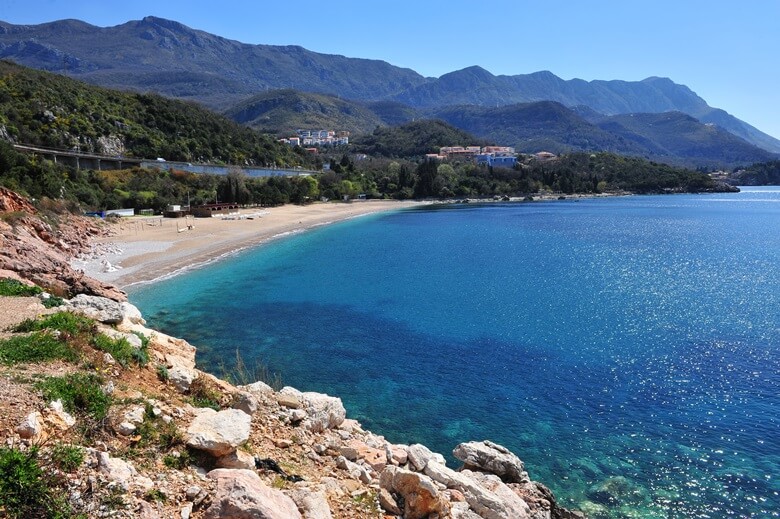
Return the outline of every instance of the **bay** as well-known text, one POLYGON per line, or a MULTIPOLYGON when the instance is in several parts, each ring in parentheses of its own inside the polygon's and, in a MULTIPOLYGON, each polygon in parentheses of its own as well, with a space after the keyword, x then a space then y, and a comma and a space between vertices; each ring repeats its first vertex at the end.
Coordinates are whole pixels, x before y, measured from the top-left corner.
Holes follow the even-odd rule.
POLYGON ((592 517, 780 517, 780 210, 780 188, 746 188, 738 194, 652 196, 532 203, 498 203, 431 206, 365 217, 296 235, 158 283, 132 288, 130 296, 152 326, 197 345, 199 367, 212 371, 230 367, 237 350, 249 364, 257 360, 282 374, 285 385, 341 396, 350 416, 395 443, 420 442, 446 455, 461 441, 490 439, 509 447, 525 461, 533 479, 549 485, 564 504, 583 509, 592 517))

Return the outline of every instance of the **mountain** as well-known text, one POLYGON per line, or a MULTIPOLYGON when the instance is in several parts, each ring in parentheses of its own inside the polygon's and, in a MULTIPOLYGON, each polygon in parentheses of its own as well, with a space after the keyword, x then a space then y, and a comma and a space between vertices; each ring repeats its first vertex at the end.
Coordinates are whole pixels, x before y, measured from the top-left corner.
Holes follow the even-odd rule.
POLYGON ((691 167, 733 166, 774 159, 774 155, 747 142, 714 125, 705 125, 688 115, 677 112, 657 114, 631 114, 608 117, 596 113, 589 109, 574 111, 556 102, 542 101, 489 108, 471 105, 450 107, 434 111, 433 116, 484 139, 497 143, 516 147, 518 151, 527 152, 550 151, 556 153, 576 151, 607 151, 624 155, 639 156, 666 163, 691 167))
POLYGON ((775 157, 764 150, 737 137, 714 124, 704 124, 689 115, 678 112, 668 112, 659 114, 652 113, 615 115, 598 124, 600 128, 631 141, 646 145, 649 151, 648 155, 657 160, 679 162, 684 156, 686 164, 700 166, 741 165, 759 161, 768 161, 775 157))
POLYGON ((225 115, 237 122, 256 129, 280 133, 290 133, 299 128, 330 129, 345 130, 357 133, 371 133, 377 126, 384 125, 384 121, 370 109, 358 102, 343 100, 334 96, 322 94, 311 94, 288 89, 266 92, 250 98, 225 111, 225 115))
MULTIPOLYGON (((435 78, 426 78, 412 70, 393 66, 383 61, 362 59, 316 53, 297 46, 249 45, 190 28, 178 22, 152 17, 112 27, 101 28, 76 20, 65 20, 37 25, 16 25, 0 22, 0 56, 28 66, 58 72, 101 85, 144 92, 151 91, 167 96, 198 102, 217 110, 225 110, 269 90, 292 89, 304 92, 335 95, 340 99, 384 104, 367 106, 387 124, 398 124, 415 118, 420 111, 431 112, 453 106, 472 105, 491 108, 540 101, 554 101, 580 112, 585 107, 593 113, 584 119, 591 123, 597 118, 624 114, 680 112, 706 123, 712 123, 756 146, 780 154, 780 140, 766 134, 722 110, 714 108, 688 88, 665 78, 651 77, 641 81, 564 80, 547 71, 512 76, 494 75, 480 67, 470 67, 435 78)), ((341 112, 346 108, 325 108, 328 113, 341 112)), ((250 119, 262 127, 266 124, 250 119)), ((371 118, 363 126, 374 123, 371 118)))
POLYGON ((547 71, 511 76, 495 76, 482 68, 475 66, 444 75, 437 79, 423 83, 396 95, 394 99, 418 108, 435 108, 450 105, 464 105, 497 106, 546 100, 555 101, 569 107, 586 107, 599 114, 608 115, 640 113, 660 113, 676 111, 690 115, 706 123, 714 123, 746 141, 773 153, 780 153, 780 140, 766 134, 722 110, 711 107, 705 101, 684 85, 679 85, 667 78, 651 77, 638 82, 596 80, 588 82, 580 79, 564 80, 547 71))
POLYGON ((399 68, 382 61, 315 53, 298 46, 249 45, 192 29, 177 22, 154 17, 147 17, 139 21, 132 21, 113 27, 101 28, 75 20, 66 20, 37 25, 16 25, 0 22, 0 58, 8 58, 31 67, 62 73, 105 86, 143 91, 153 90, 163 95, 197 101, 215 108, 226 108, 240 100, 268 89, 293 88, 304 91, 336 94, 345 98, 373 100, 389 97, 428 80, 411 70, 399 68))

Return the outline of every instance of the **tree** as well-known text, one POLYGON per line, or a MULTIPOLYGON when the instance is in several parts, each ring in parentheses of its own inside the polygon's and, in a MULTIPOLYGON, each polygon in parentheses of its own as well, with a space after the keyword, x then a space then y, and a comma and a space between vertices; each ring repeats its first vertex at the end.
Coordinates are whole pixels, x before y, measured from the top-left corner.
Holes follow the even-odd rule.
POLYGON ((246 174, 240 169, 236 167, 231 167, 226 175, 219 185, 218 190, 218 198, 223 201, 245 205, 251 202, 251 194, 249 190, 246 186, 246 174))

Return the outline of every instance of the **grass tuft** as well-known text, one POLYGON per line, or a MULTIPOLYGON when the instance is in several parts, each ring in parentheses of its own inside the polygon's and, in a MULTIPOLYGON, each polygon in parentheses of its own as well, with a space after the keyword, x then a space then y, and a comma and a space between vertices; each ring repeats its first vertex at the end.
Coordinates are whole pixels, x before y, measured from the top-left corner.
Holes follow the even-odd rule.
POLYGON ((8 278, 0 278, 0 296, 14 296, 19 297, 32 296, 36 296, 42 293, 42 289, 40 287, 27 285, 17 280, 8 278))
POLYGON ((95 321, 86 317, 66 311, 60 311, 35 320, 29 319, 23 321, 13 328, 13 332, 28 332, 44 330, 55 330, 72 335, 90 334, 94 329, 95 321))
POLYGON ((39 452, 37 448, 32 448, 25 452, 15 448, 2 446, 0 450, 0 509, 4 512, 3 516, 15 519, 26 517, 33 518, 63 518, 72 516, 72 512, 60 494, 62 490, 56 489, 55 479, 43 469, 39 461, 39 452))
POLYGON ((104 392, 102 388, 103 379, 93 374, 76 373, 60 377, 48 377, 36 384, 48 401, 62 400, 64 408, 69 412, 87 416, 99 421, 105 418, 112 403, 111 397, 104 392))
POLYGON ((16 336, 0 341, 0 364, 13 365, 23 363, 37 363, 60 359, 73 362, 78 359, 77 353, 66 343, 47 332, 37 332, 30 335, 16 336))

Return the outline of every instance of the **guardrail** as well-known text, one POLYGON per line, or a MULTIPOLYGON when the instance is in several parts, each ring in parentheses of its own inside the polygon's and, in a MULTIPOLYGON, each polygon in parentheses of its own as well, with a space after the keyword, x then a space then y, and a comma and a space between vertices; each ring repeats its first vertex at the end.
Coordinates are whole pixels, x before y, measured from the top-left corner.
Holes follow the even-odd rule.
POLYGON ((226 175, 232 168, 238 168, 250 177, 295 176, 317 174, 318 171, 295 168, 284 168, 249 166, 236 166, 213 164, 195 164, 187 162, 155 160, 118 156, 113 156, 85 153, 80 151, 19 144, 12 144, 15 149, 22 152, 39 154, 57 163, 64 163, 77 169, 112 170, 135 166, 150 169, 157 169, 186 171, 198 174, 205 174, 226 175))

